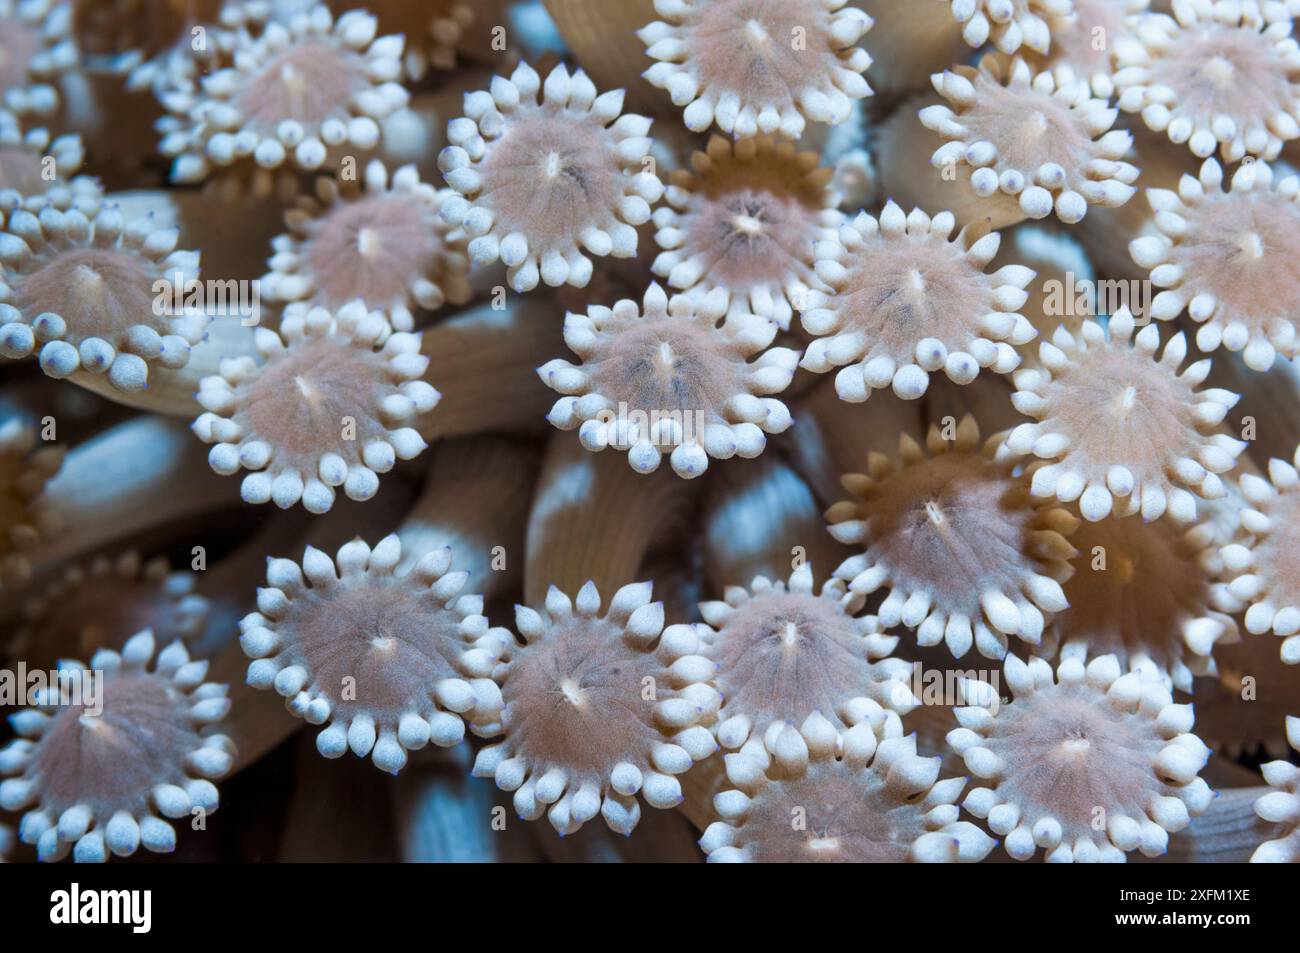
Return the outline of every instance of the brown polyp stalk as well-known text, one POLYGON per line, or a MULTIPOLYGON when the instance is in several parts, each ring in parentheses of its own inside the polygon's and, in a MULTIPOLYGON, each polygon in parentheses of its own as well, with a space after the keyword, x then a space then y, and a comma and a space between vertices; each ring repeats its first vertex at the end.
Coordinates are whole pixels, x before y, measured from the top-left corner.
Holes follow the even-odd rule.
POLYGON ((510 24, 509 10, 512 0, 478 0, 475 4, 475 18, 469 29, 461 38, 458 44, 458 53, 465 57, 464 69, 479 65, 502 68, 520 55, 516 46, 509 44, 505 50, 500 49, 495 28, 510 24))
POLYGON ((645 47, 634 32, 657 18, 652 0, 624 0, 615 4, 598 0, 544 0, 544 5, 574 55, 601 89, 627 89, 629 106, 666 113, 672 109, 667 97, 640 81, 640 73, 652 62, 645 56, 645 47))
POLYGON ((246 197, 239 200, 224 200, 203 190, 150 190, 110 192, 105 201, 120 203, 128 217, 152 213, 161 227, 174 226, 181 231, 180 247, 203 249, 200 278, 204 280, 253 280, 263 276, 272 238, 284 230, 283 211, 276 202, 251 200, 246 197), (239 243, 226 240, 234 232, 241 236, 239 243))
POLYGON ((109 183, 161 182, 161 177, 152 167, 154 152, 153 124, 162 113, 162 108, 152 100, 126 91, 118 77, 95 72, 80 72, 67 77, 63 83, 66 94, 60 121, 69 128, 77 129, 87 149, 93 155, 100 175, 109 183))
POLYGON ((1241 400, 1230 414, 1228 423, 1233 431, 1240 434, 1247 419, 1253 422, 1255 436, 1249 443, 1238 465, 1245 467, 1247 457, 1259 468, 1266 467, 1270 458, 1288 459, 1300 441, 1300 422, 1293 415, 1277 413, 1277 408, 1292 405, 1300 394, 1300 381, 1291 362, 1280 361, 1269 371, 1262 373, 1248 369, 1238 356, 1221 352, 1216 355, 1207 386, 1220 387, 1241 394, 1241 400))
MULTIPOLYGON (((698 859, 698 832, 680 811, 644 811, 634 837, 618 836, 602 824, 587 823, 577 832, 560 838, 547 825, 512 823, 496 832, 477 822, 498 806, 511 813, 510 795, 485 782, 467 777, 473 759, 466 748, 435 751, 413 762, 398 778, 392 796, 396 820, 399 856, 406 862, 516 862, 541 856, 552 863, 675 863, 698 859)), ((684 788, 698 767, 682 777, 684 788)))
POLYGON ((489 11, 478 8, 484 5, 460 0, 435 0, 423 5, 413 6, 401 0, 372 0, 367 4, 352 0, 330 0, 330 7, 340 14, 351 8, 369 8, 378 15, 380 35, 401 33, 407 37, 407 48, 404 59, 407 77, 414 82, 422 78, 430 69, 447 70, 455 68, 457 46, 465 39, 469 27, 486 28, 478 19, 489 11), (439 34, 430 32, 435 22, 439 23, 439 34))
POLYGON ((539 454, 521 441, 489 435, 444 440, 431 452, 424 494, 418 498, 397 531, 403 547, 403 558, 395 571, 401 575, 424 553, 449 545, 455 555, 453 567, 470 573, 464 591, 490 596, 516 589, 522 577, 524 554, 524 531, 539 454))
POLYGON ((94 550, 110 542, 127 540, 136 535, 219 507, 229 501, 228 488, 207 466, 202 449, 180 422, 140 417, 119 425, 70 450, 59 474, 47 487, 44 499, 66 520, 67 532, 33 552, 34 565, 43 568, 94 550))
POLYGON ((449 121, 462 114, 464 93, 485 88, 490 84, 492 71, 476 66, 467 66, 446 78, 436 89, 414 92, 407 107, 386 118, 382 123, 383 137, 378 156, 393 169, 413 162, 419 170, 423 181, 442 183, 437 165, 437 156, 447 144, 447 126, 449 121))
POLYGON ((21 375, 15 375, 8 379, 0 396, 0 417, 17 416, 31 424, 38 424, 45 416, 53 416, 57 423, 57 438, 69 445, 76 445, 121 422, 130 414, 124 409, 111 404, 107 405, 97 397, 78 389, 60 388, 58 394, 50 395, 43 375, 34 363, 30 363, 21 375))
MULTIPOLYGON (((414 863, 453 862, 506 862, 528 858, 535 850, 536 825, 509 824, 502 831, 493 831, 478 822, 496 807, 508 808, 508 797, 490 783, 470 778, 473 754, 464 748, 439 750, 413 760, 397 779, 391 795, 400 860, 414 863)), ((322 759, 312 750, 307 759, 321 764, 322 759)), ((359 764, 358 770, 369 768, 359 764)))
POLYGON ((732 467, 721 468, 708 480, 702 524, 705 574, 711 593, 721 593, 725 585, 746 585, 758 574, 774 579, 785 579, 793 568, 806 562, 812 564, 819 583, 852 552, 825 532, 822 507, 805 481, 780 457, 769 453, 759 459, 732 467))
POLYGON ((425 377, 443 396, 437 407, 414 424, 425 440, 430 440, 497 430, 536 428, 555 396, 538 378, 535 369, 548 355, 565 353, 560 322, 554 319, 557 306, 536 293, 527 297, 510 295, 503 310, 484 304, 430 328, 423 333, 421 351, 430 361, 425 377))
POLYGON ((910 4, 904 13, 893 0, 860 0, 858 5, 876 21, 872 29, 862 42, 874 61, 867 74, 879 98, 891 98, 928 89, 930 75, 963 58, 967 50, 959 26, 946 4, 927 2, 910 4))
POLYGON ((183 43, 193 25, 214 23, 222 6, 221 0, 150 0, 142 3, 129 0, 112 0, 108 3, 78 6, 74 14, 74 30, 83 51, 86 71, 92 75, 129 76, 128 84, 137 90, 157 81, 155 74, 162 69, 167 56, 183 43), (128 33, 134 27, 138 32, 128 33))
POLYGON ((1300 688, 1300 670, 1281 661, 1275 636, 1243 633, 1241 642, 1216 646, 1215 657, 1218 673, 1214 678, 1197 680, 1193 697, 1204 740, 1223 755, 1225 759, 1255 754, 1257 748, 1267 757, 1286 759, 1288 750, 1284 721, 1294 707, 1294 699, 1300 688))
POLYGON ((1139 123, 1120 121, 1119 125, 1133 130, 1136 156, 1133 161, 1141 170, 1134 184, 1140 192, 1120 208, 1094 208, 1076 227, 1076 234, 1097 270, 1122 278, 1147 279, 1148 273, 1134 263, 1127 251, 1128 240, 1155 233, 1153 214, 1144 190, 1155 188, 1176 189, 1181 175, 1188 173, 1194 174, 1198 163, 1187 150, 1168 142, 1147 130, 1139 123))
POLYGON ((266 557, 268 553, 290 552, 301 548, 300 542, 314 526, 308 515, 302 509, 281 513, 261 524, 249 539, 208 567, 196 573, 196 591, 209 602, 208 620, 203 632, 191 646, 196 656, 212 659, 238 638, 238 621, 248 610, 248 594, 265 580, 266 557))
POLYGON ((286 806, 282 828, 272 861, 283 864, 363 862, 368 863, 391 863, 400 859, 387 814, 395 793, 390 786, 371 784, 374 767, 358 759, 330 761, 321 758, 308 734, 302 733, 290 743, 294 788, 286 806), (351 823, 341 826, 337 823, 336 806, 345 802, 353 813, 351 823))
POLYGON ((1022 423, 1025 419, 1010 403, 1010 389, 1007 379, 1000 375, 982 374, 968 385, 958 385, 938 375, 933 375, 930 388, 921 399, 924 419, 927 424, 959 421, 968 412, 981 421, 982 427, 990 434, 1001 432, 1022 423))
MULTIPOLYGON (((1016 263, 1028 266, 1036 275, 1025 289, 1030 295, 1020 312, 1034 325, 1041 339, 1049 339, 1058 326, 1064 325, 1074 334, 1087 314, 1085 309, 1077 308, 1077 296, 1084 282, 1095 280, 1096 275, 1088 255, 1075 234, 1042 226, 1026 225, 1012 232, 990 267, 1016 263)), ((1022 355, 1027 366, 1038 360, 1031 345, 1022 355)))
POLYGON ((1246 863, 1261 841, 1277 836, 1278 826, 1261 820, 1254 814, 1254 802, 1270 789, 1266 785, 1219 789, 1219 795, 1203 815, 1193 820, 1187 829, 1171 839, 1169 852, 1158 858, 1134 857, 1137 863, 1246 863))
POLYGON ((554 434, 548 441, 529 519, 524 584, 525 604, 541 605, 550 586, 574 593, 589 579, 604 594, 639 579, 638 570, 644 557, 656 540, 666 537, 688 517, 694 487, 666 469, 646 476, 632 471, 618 455, 609 453, 591 454, 568 434, 554 434))
POLYGON ((819 499, 827 505, 840 497, 839 475, 861 468, 869 451, 893 452, 900 432, 922 432, 922 402, 901 400, 891 392, 878 394, 863 404, 848 404, 838 398, 833 379, 825 379, 797 401, 792 401, 792 411, 795 421, 787 438, 791 463, 812 486, 819 499))

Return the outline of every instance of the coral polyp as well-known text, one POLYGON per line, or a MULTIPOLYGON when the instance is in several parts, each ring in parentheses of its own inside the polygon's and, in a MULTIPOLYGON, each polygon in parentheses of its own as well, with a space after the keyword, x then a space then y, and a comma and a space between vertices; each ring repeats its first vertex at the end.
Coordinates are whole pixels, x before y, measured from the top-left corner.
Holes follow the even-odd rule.
POLYGON ((349 11, 335 20, 322 3, 284 23, 272 21, 259 31, 238 33, 230 64, 202 78, 196 89, 191 81, 168 85, 159 96, 172 115, 159 148, 175 160, 171 176, 179 183, 194 183, 243 159, 267 170, 285 165, 309 172, 338 162, 347 151, 375 149, 381 138, 380 121, 405 105, 410 95, 398 80, 405 39, 400 35, 376 38, 377 20, 362 10, 349 11))
POLYGON ((789 348, 769 347, 778 329, 770 322, 748 313, 727 313, 727 295, 720 287, 701 299, 679 294, 671 298, 655 283, 647 290, 642 307, 627 298, 610 307, 593 307, 586 315, 570 314, 565 319, 565 342, 583 360, 580 366, 558 358, 537 369, 546 384, 563 395, 547 415, 551 423, 562 430, 578 429, 583 446, 595 452, 610 447, 627 452, 632 468, 644 474, 657 469, 666 450, 673 471, 683 478, 696 478, 708 468, 710 458, 757 457, 766 445, 766 434, 782 433, 792 423, 788 408, 774 396, 790 385, 799 355, 789 348))
POLYGON ((382 311, 396 330, 411 331, 414 327, 413 309, 435 310, 446 303, 463 304, 472 296, 468 281, 469 264, 464 236, 443 224, 439 211, 452 193, 421 182, 417 169, 407 165, 390 174, 379 160, 367 164, 362 183, 339 183, 329 176, 318 179, 315 196, 303 198, 286 217, 290 231, 273 241, 272 271, 264 280, 268 297, 294 303, 293 307, 321 307, 336 310, 358 300, 368 308, 382 311))
POLYGON ((799 138, 808 121, 838 124, 849 118, 853 101, 870 95, 870 86, 861 74, 870 64, 870 57, 857 43, 873 22, 863 11, 841 0, 655 0, 655 11, 664 18, 638 31, 650 58, 660 61, 644 73, 647 80, 669 92, 675 105, 684 108, 683 123, 694 132, 706 131, 715 121, 723 131, 738 136, 778 133, 789 138, 799 138))
POLYGON ((468 574, 450 570, 453 554, 448 547, 425 553, 404 575, 394 572, 403 555, 401 541, 393 534, 371 547, 357 539, 342 546, 335 557, 309 546, 300 565, 284 558, 268 562, 267 587, 258 591, 258 611, 242 619, 240 644, 250 657, 248 684, 283 695, 289 711, 313 725, 327 724, 315 739, 318 750, 327 758, 338 758, 349 750, 361 757, 370 756, 379 769, 395 774, 407 763, 408 754, 431 743, 445 748, 463 740, 467 729, 488 736, 499 730, 502 692, 490 677, 513 638, 505 628, 491 628, 482 613, 483 597, 463 592, 468 574))
POLYGON ((978 862, 991 851, 995 842, 969 821, 959 820, 957 801, 966 779, 938 779, 941 758, 918 756, 914 736, 902 737, 896 722, 882 721, 878 711, 855 724, 843 738, 843 752, 837 752, 836 733, 824 718, 806 725, 802 733, 787 725, 774 740, 772 754, 755 741, 726 758, 727 781, 736 786, 716 795, 713 808, 722 819, 708 826, 700 842, 710 862, 818 863, 978 862))
POLYGON ((1029 859, 1041 848, 1046 860, 1085 862, 1124 860, 1124 853, 1136 849, 1151 857, 1167 851, 1169 835, 1184 829, 1191 818, 1205 811, 1214 795, 1199 773, 1210 753, 1192 731, 1193 717, 1191 705, 1176 705, 1160 681, 1140 672, 1124 672, 1113 654, 1088 659, 1085 646, 1064 651, 1056 671, 1044 660, 1008 657, 1003 673, 1016 698, 1003 706, 987 687, 969 692, 978 702, 955 711, 961 725, 947 737, 973 774, 987 784, 970 790, 962 805, 986 821, 991 831, 1004 836, 1007 853, 1019 860, 1029 859))
POLYGON ((1298 447, 1292 462, 1275 458, 1269 461, 1269 480, 1252 474, 1243 474, 1239 486, 1247 504, 1238 515, 1245 539, 1225 546, 1221 552, 1227 570, 1232 577, 1228 585, 1229 592, 1246 604, 1244 624, 1251 634, 1272 633, 1282 638, 1281 651, 1283 660, 1290 664, 1300 663, 1300 578, 1297 574, 1294 556, 1297 543, 1296 513, 1300 498, 1300 451, 1298 447))
POLYGON ((1122 39, 1132 34, 1137 15, 1147 11, 1152 0, 1074 0, 1074 8, 1070 13, 1049 19, 1052 41, 1047 57, 1048 64, 1067 64, 1089 87, 1097 98, 1109 100, 1114 93, 1114 75, 1118 68, 1115 51, 1122 39))
POLYGON ((1146 126, 1204 158, 1219 150, 1226 161, 1235 162, 1248 155, 1274 160, 1285 142, 1300 137, 1300 53, 1292 36, 1292 14, 1283 3, 1238 3, 1221 0, 1181 0, 1173 7, 1173 16, 1154 14, 1141 17, 1132 36, 1125 37, 1115 46, 1120 68, 1115 77, 1119 106, 1127 112, 1139 113, 1146 126))
POLYGON ((377 17, 379 31, 384 35, 401 34, 407 40, 402 60, 406 78, 413 81, 421 80, 430 69, 449 70, 457 66, 457 45, 476 21, 475 4, 467 0, 426 0, 420 3, 410 3, 405 0, 368 0, 364 4, 353 0, 329 0, 330 7, 338 14, 357 8, 367 9, 377 17))
POLYGON ((1089 205, 1120 207, 1134 195, 1139 169, 1123 160, 1130 150, 1133 136, 1124 130, 1110 131, 1118 113, 1104 100, 1096 98, 1068 65, 1035 74, 1024 60, 1017 58, 1008 63, 992 56, 983 59, 978 70, 964 67, 933 77, 934 86, 953 106, 933 105, 920 111, 921 122, 947 140, 933 155, 932 164, 939 166, 964 162, 972 167, 970 183, 979 196, 988 197, 1000 192, 1016 198, 1025 217, 1040 219, 1054 212, 1063 223, 1072 224, 1084 219, 1089 205))
POLYGON ((427 444, 408 423, 437 404, 440 394, 421 378, 429 359, 418 353, 418 339, 407 333, 391 333, 384 317, 354 301, 335 314, 320 307, 284 320, 279 333, 261 327, 256 333, 256 346, 265 363, 260 365, 251 357, 223 358, 219 375, 201 380, 198 398, 205 410, 192 426, 199 439, 214 445, 208 457, 214 471, 229 475, 243 468, 251 471, 241 482, 241 495, 247 503, 273 502, 283 509, 300 502, 314 514, 330 510, 340 486, 351 500, 371 499, 378 490, 378 474, 390 471, 398 459, 413 459, 427 444))
POLYGON ((841 732, 864 718, 864 712, 885 708, 905 715, 917 702, 908 683, 912 666, 900 659, 887 657, 899 639, 886 634, 873 616, 854 617, 850 611, 853 601, 841 579, 830 579, 816 593, 812 568, 806 564, 793 571, 787 583, 756 576, 750 587, 728 586, 724 600, 704 602, 700 608, 708 624, 699 626, 700 654, 717 665, 714 682, 724 702, 717 716, 716 734, 725 749, 739 749, 753 736, 772 741, 785 725, 830 724, 841 732))
POLYGON ((1159 326, 1149 323, 1136 333, 1132 314, 1125 308, 1113 316, 1105 330, 1098 321, 1084 321, 1078 335, 1061 328, 1039 350, 1040 366, 1017 371, 1015 407, 1038 421, 1015 428, 1006 439, 1006 451, 1049 461, 1033 473, 1033 492, 1037 496, 1078 503, 1081 514, 1090 521, 1139 513, 1148 521, 1166 514, 1185 524, 1197 518, 1197 498, 1217 499, 1226 493, 1219 475, 1231 469, 1246 444, 1216 429, 1240 396, 1220 388, 1199 389, 1211 369, 1207 359, 1182 367, 1188 348, 1181 332, 1167 339, 1161 354, 1159 326))
POLYGON ((481 265, 500 259, 508 268, 511 286, 522 293, 539 285, 586 287, 594 270, 590 256, 633 257, 638 245, 636 227, 649 221, 651 206, 663 195, 663 187, 648 159, 650 119, 623 111, 623 90, 600 93, 582 70, 571 75, 563 65, 555 67, 544 80, 525 62, 508 78, 494 77, 490 90, 465 95, 465 116, 448 124, 449 145, 437 159, 449 185, 463 196, 442 204, 442 215, 449 223, 462 227, 471 238, 469 249, 472 260, 481 265))
POLYGON ((55 112, 60 106, 59 80, 75 70, 78 58, 76 42, 71 35, 72 5, 64 0, 3 0, 0 5, 0 91, 6 108, 20 115, 32 114, 47 115, 55 112))
POLYGON ((1011 635, 1033 645, 1042 639, 1046 618, 1068 606, 1060 584, 1070 575, 1068 559, 1075 553, 1066 538, 1077 521, 1062 509, 1037 507, 1030 499, 1028 481, 994 458, 1001 441, 996 435, 981 445, 978 425, 968 416, 948 434, 933 426, 926 437, 926 451, 905 433, 900 439, 898 463, 877 452, 868 457, 868 473, 847 475, 842 481, 851 498, 833 505, 825 516, 837 541, 862 547, 863 552, 844 561, 834 572, 859 599, 883 588, 888 594, 876 614, 886 628, 902 624, 917 631, 917 640, 923 647, 944 642, 955 657, 962 657, 973 645, 982 656, 1004 658, 1011 635))
POLYGON ((604 608, 597 587, 589 580, 573 600, 552 585, 541 612, 522 605, 516 608, 516 628, 527 644, 512 650, 501 672, 503 742, 481 750, 473 768, 476 776, 494 777, 499 788, 512 792, 515 809, 526 820, 546 816, 558 833, 571 833, 600 814, 612 829, 629 834, 639 821, 638 791, 650 806, 667 809, 683 800, 678 775, 715 750, 714 738, 700 723, 719 706, 718 692, 706 681, 710 663, 697 654, 698 640, 689 627, 664 626, 663 603, 651 602, 650 583, 631 584, 616 591, 604 608))
POLYGON ((1196 177, 1185 174, 1176 190, 1148 190, 1157 233, 1135 239, 1130 247, 1136 263, 1151 270, 1151 281, 1163 289, 1151 302, 1152 316, 1166 321, 1185 312, 1199 324, 1195 340, 1199 349, 1209 353, 1221 347, 1240 352, 1248 367, 1261 372, 1271 369, 1278 354, 1292 360, 1297 354, 1296 317, 1289 304, 1300 291, 1300 268, 1290 246, 1300 225, 1300 179, 1293 175, 1278 178, 1264 161, 1238 165, 1228 190, 1223 189, 1224 170, 1214 159, 1207 159, 1196 177))
POLYGON ((172 570, 164 557, 144 561, 138 551, 130 550, 114 558, 98 557, 87 564, 69 567, 61 576, 25 600, 22 624, 11 648, 15 654, 51 661, 58 657, 90 657, 98 647, 118 648, 129 635, 148 628, 159 641, 169 644, 178 639, 191 644, 202 634, 209 611, 209 601, 197 592, 193 573, 172 570))
POLYGON ((787 330, 794 310, 803 307, 817 281, 814 274, 813 247, 818 242, 832 239, 844 218, 833 206, 836 198, 827 186, 833 171, 819 165, 817 153, 797 151, 791 143, 777 143, 765 136, 731 143, 714 135, 705 151, 692 155, 692 172, 680 171, 672 174, 665 207, 655 211, 656 241, 663 250, 655 260, 652 270, 672 288, 702 298, 718 287, 728 293, 729 309, 770 318, 787 330))
POLYGON ((953 17, 961 24, 963 37, 970 46, 978 48, 990 42, 1003 53, 1012 54, 1024 47, 1039 53, 1048 53, 1052 42, 1052 32, 1049 26, 1049 19, 1062 17, 1072 12, 1074 0, 942 0, 951 4, 953 17))
POLYGON ((141 391, 148 385, 150 365, 177 370, 189 361, 191 346, 201 339, 209 317, 184 305, 185 288, 198 277, 199 253, 177 249, 178 230, 158 227, 150 216, 128 220, 116 207, 107 207, 91 218, 75 207, 63 213, 50 205, 35 215, 22 209, 10 217, 8 234, 0 236, 0 354, 12 359, 38 354, 41 367, 50 377, 65 378, 77 372, 105 376, 112 387, 121 391, 141 391))
POLYGON ((162 854, 176 849, 176 831, 167 819, 188 818, 196 811, 211 813, 218 808, 218 792, 213 782, 229 772, 235 752, 230 739, 214 730, 231 708, 226 686, 204 681, 209 663, 192 659, 178 641, 155 655, 154 635, 147 630, 131 638, 120 652, 98 650, 87 668, 75 662, 62 667, 57 681, 46 689, 40 707, 24 709, 13 717, 20 738, 0 752, 0 773, 11 776, 0 784, 0 807, 10 811, 24 810, 19 838, 37 847, 41 860, 60 860, 71 852, 76 861, 93 862, 134 853, 140 847, 162 854))
MULTIPOLYGON (((1283 837, 1263 842, 1252 855, 1251 863, 1300 863, 1300 769, 1287 761, 1279 760, 1263 765, 1264 777, 1274 790, 1264 795, 1256 802, 1255 811, 1262 819, 1283 825, 1283 837)), ((1287 716, 1286 729, 1289 742, 1293 749, 1300 751, 1300 718, 1287 716)))
POLYGON ((6 111, 0 111, 0 227, 4 226, 7 217, 20 208, 35 213, 48 205, 64 211, 74 206, 91 218, 98 212, 103 194, 100 184, 91 177, 77 174, 85 161, 85 149, 77 135, 52 135, 48 129, 23 125, 16 117, 6 111))
POLYGON ((834 387, 843 401, 865 401, 874 390, 890 387, 901 399, 919 399, 929 387, 931 374, 941 371, 958 385, 972 382, 983 367, 1005 374, 1019 366, 1020 358, 1013 346, 1028 343, 1037 333, 1018 311, 1029 296, 1023 289, 1035 276, 1030 269, 1014 264, 988 275, 985 268, 1001 247, 999 234, 969 235, 964 231, 949 240, 956 221, 948 211, 932 217, 919 208, 907 214, 890 200, 877 218, 865 212, 815 247, 817 274, 832 290, 810 292, 802 319, 803 330, 815 336, 800 366, 821 373, 839 366, 834 387))

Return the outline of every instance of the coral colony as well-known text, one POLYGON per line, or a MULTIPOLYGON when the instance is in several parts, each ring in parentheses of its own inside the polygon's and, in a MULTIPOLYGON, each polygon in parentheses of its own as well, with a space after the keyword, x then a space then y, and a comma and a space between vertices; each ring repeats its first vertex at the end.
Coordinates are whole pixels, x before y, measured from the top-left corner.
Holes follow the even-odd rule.
POLYGON ((1300 862, 1300 256, 1300 1, 1270 0, 0 0, 0 708, 0 860, 104 861, 146 851, 186 860, 931 862, 1189 860, 1300 862))

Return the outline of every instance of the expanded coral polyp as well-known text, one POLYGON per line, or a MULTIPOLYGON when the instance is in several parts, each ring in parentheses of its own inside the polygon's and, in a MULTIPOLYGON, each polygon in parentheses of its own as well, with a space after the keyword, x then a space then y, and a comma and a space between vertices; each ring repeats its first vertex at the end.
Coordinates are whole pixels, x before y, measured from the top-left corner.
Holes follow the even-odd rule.
POLYGON ((1133 314, 1125 307, 1112 316, 1105 330, 1097 320, 1084 320, 1077 335, 1061 327, 1039 349, 1040 367, 1020 369, 1014 379, 1019 390, 1013 398, 1016 408, 1038 422, 1019 425, 1007 436, 1006 451, 1050 461, 1033 472, 1033 494, 1078 503, 1082 515, 1090 521, 1139 513, 1148 521, 1166 514, 1185 524, 1197 519, 1197 497, 1214 500, 1226 494, 1220 475, 1230 470, 1246 444, 1216 429, 1240 396, 1220 388, 1200 389, 1211 367, 1204 359, 1183 367, 1188 348, 1182 332, 1167 339, 1157 361, 1160 338, 1159 326, 1149 323, 1136 333, 1133 314))
POLYGON ((691 479, 706 471, 710 458, 757 457, 766 445, 766 433, 782 433, 792 423, 787 407, 774 396, 790 385, 799 355, 789 348, 769 347, 778 331, 774 323, 749 313, 728 313, 726 292, 718 287, 701 299, 679 294, 670 299, 658 284, 649 286, 642 306, 625 298, 611 308, 594 307, 586 314, 568 314, 565 323, 565 342, 583 360, 579 366, 558 358, 537 369, 544 383, 562 394, 547 418, 561 430, 578 429, 583 446, 595 452, 609 447, 627 451, 630 465, 642 474, 655 471, 666 453, 676 474, 691 479))
POLYGON ((255 343, 265 363, 260 365, 251 357, 223 358, 219 375, 201 380, 198 399, 206 410, 193 424, 194 433, 213 447, 208 458, 215 472, 230 475, 242 468, 250 470, 240 485, 245 502, 272 502, 285 509, 301 501, 310 512, 322 513, 331 509, 339 486, 351 500, 369 500, 378 490, 378 474, 390 471, 398 459, 413 459, 427 444, 409 424, 417 414, 433 409, 441 395, 421 377, 429 359, 419 354, 419 339, 409 333, 391 333, 385 317, 355 301, 335 314, 320 307, 283 319, 279 333, 259 327, 255 343))
POLYGON ((839 366, 834 387, 843 401, 864 402, 873 391, 890 387, 901 399, 919 399, 929 387, 931 374, 941 371, 956 384, 969 384, 984 367, 1005 374, 1019 366, 1020 357, 1013 346, 1028 343, 1037 333, 1020 311, 1028 296, 1024 289, 1035 273, 1021 265, 1009 265, 989 275, 985 269, 1000 248, 1000 235, 961 232, 950 241, 956 220, 948 211, 931 216, 919 208, 907 213, 890 200, 877 218, 865 212, 814 248, 817 274, 832 290, 810 292, 802 319, 803 330, 815 336, 800 365, 821 374, 839 366))
POLYGON ((569 834, 600 814, 612 830, 629 834, 639 821, 638 791, 651 806, 670 809, 683 799, 678 776, 717 748, 711 734, 701 723, 719 707, 718 694, 707 680, 711 665, 696 653, 699 642, 690 626, 664 626, 663 603, 651 602, 650 583, 631 584, 616 591, 604 607, 596 586, 588 581, 573 599, 551 586, 542 612, 523 606, 516 607, 516 628, 527 644, 513 649, 501 673, 503 742, 481 750, 473 768, 475 776, 494 777, 499 788, 513 792, 514 809, 528 821, 545 815, 558 833, 569 834))
POLYGON ((793 140, 801 135, 808 121, 836 124, 848 119, 854 102, 872 93, 862 74, 872 59, 857 43, 872 25, 871 17, 843 0, 655 0, 655 10, 663 18, 638 31, 650 58, 659 61, 643 74, 653 84, 668 91, 674 104, 684 108, 683 121, 691 131, 702 132, 714 124, 737 137, 778 133, 793 140))
POLYGON ((20 738, 0 752, 0 772, 11 777, 0 784, 0 806, 9 811, 24 811, 19 838, 36 847, 41 860, 58 860, 70 853, 79 861, 106 861, 110 855, 127 856, 142 846, 160 854, 176 849, 176 831, 167 819, 190 818, 196 809, 209 814, 218 808, 218 793, 214 783, 230 770, 236 750, 229 738, 214 730, 231 708, 226 686, 205 681, 209 663, 192 659, 178 641, 156 654, 153 634, 147 630, 131 638, 120 652, 98 650, 88 668, 74 662, 64 666, 65 675, 47 689, 40 707, 24 709, 13 717, 20 738))
POLYGON ((322 756, 335 759, 349 750, 360 757, 370 756, 379 769, 396 774, 407 762, 407 753, 432 743, 445 748, 461 741, 467 729, 487 737, 499 731, 502 693, 490 677, 512 638, 506 629, 488 627, 481 596, 463 593, 468 574, 451 570, 452 552, 446 547, 423 554, 405 575, 394 571, 403 554, 400 539, 391 534, 372 548, 359 539, 343 545, 335 557, 309 546, 300 565, 284 558, 269 561, 266 588, 259 591, 258 610, 241 620, 241 646, 251 658, 247 681, 256 688, 272 688, 285 698, 287 710, 314 725, 327 724, 315 741, 322 756))
POLYGON ((975 815, 986 819, 991 831, 1004 836, 1007 853, 1022 861, 1043 849, 1045 859, 1058 862, 1123 861, 1125 853, 1137 849, 1149 857, 1167 852, 1169 838, 1207 808, 1215 795, 1199 774, 1210 753, 1194 733, 1192 706, 1173 704, 1172 696, 1153 675, 1123 671, 1113 654, 1088 659, 1085 646, 1065 651, 1054 673, 1051 664, 1034 657, 1027 663, 1009 656, 1003 671, 1015 698, 1004 706, 987 685, 970 689, 974 704, 955 710, 961 726, 948 734, 948 741, 984 785, 970 790, 962 804, 975 815))
POLYGON ((834 572, 854 596, 864 599, 882 588, 888 592, 876 615, 886 628, 900 623, 917 630, 918 643, 927 646, 944 642, 957 658, 974 646, 984 657, 1005 657, 1010 635, 1032 645, 1041 641, 1047 617, 1067 607, 1061 584, 1071 573, 1067 560, 1075 553, 1066 538, 1077 522, 1066 510, 1037 506, 1030 497, 1027 479, 996 458, 1001 437, 992 437, 981 446, 979 427, 968 416, 948 435, 935 426, 927 434, 926 451, 906 433, 899 440, 899 463, 877 452, 868 457, 868 473, 846 475, 842 481, 851 498, 834 504, 825 514, 831 534, 841 543, 862 546, 863 552, 844 561, 834 572))
POLYGON ((509 78, 494 76, 490 89, 465 95, 465 115, 448 125, 449 145, 437 159, 449 185, 461 195, 443 204, 441 214, 448 223, 462 227, 471 239, 468 252, 480 266, 500 259, 507 267, 510 283, 517 292, 531 291, 539 285, 586 287, 594 270, 590 256, 632 258, 639 244, 636 228, 650 220, 651 206, 662 197, 663 187, 648 158, 650 119, 623 111, 624 91, 615 90, 600 94, 585 73, 558 66, 543 79, 525 62, 509 78))

